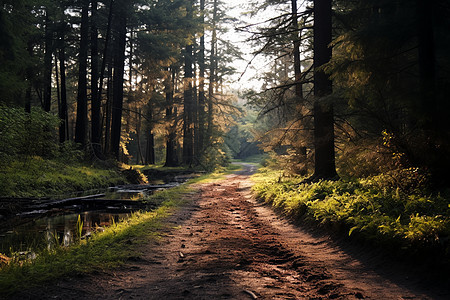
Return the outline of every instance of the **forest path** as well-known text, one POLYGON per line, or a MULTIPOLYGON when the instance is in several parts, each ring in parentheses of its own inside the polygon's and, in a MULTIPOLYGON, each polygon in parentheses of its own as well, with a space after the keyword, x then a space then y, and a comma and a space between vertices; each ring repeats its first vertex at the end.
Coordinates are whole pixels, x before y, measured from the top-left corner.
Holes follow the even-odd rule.
POLYGON ((138 259, 113 272, 90 275, 86 278, 71 279, 60 282, 45 291, 45 299, 164 299, 359 299, 432 299, 437 298, 412 289, 415 284, 399 273, 381 274, 368 266, 369 262, 356 259, 325 236, 316 236, 290 224, 278 216, 269 208, 257 202, 251 195, 249 175, 254 171, 254 166, 244 164, 244 170, 218 182, 201 184, 198 191, 189 195, 191 201, 171 217, 162 240, 143 246, 143 259, 138 259))

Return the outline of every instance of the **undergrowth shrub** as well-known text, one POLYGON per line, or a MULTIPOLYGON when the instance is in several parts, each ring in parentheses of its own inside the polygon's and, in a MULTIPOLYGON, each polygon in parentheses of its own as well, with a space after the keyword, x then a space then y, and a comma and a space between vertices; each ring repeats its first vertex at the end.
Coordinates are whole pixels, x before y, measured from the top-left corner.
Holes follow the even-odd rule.
POLYGON ((228 153, 221 148, 225 147, 219 142, 214 142, 211 146, 206 148, 204 152, 198 161, 194 161, 194 164, 199 164, 205 171, 210 172, 214 171, 218 168, 222 168, 227 166, 232 161, 228 153))
POLYGON ((9 107, 0 104, 0 145, 3 145, 0 149, 0 158, 4 159, 8 156, 13 156, 20 155, 31 156, 36 155, 44 157, 52 157, 58 152, 58 144, 55 137, 56 137, 55 131, 59 123, 59 118, 49 113, 45 112, 41 109, 33 108, 31 113, 26 113, 23 108, 9 107))
POLYGON ((260 173, 253 177, 256 183, 253 188, 256 196, 280 210, 286 215, 298 220, 303 219, 310 220, 339 228, 345 228, 350 236, 356 235, 380 245, 389 245, 398 249, 408 249, 412 251, 419 249, 432 248, 438 246, 442 255, 447 255, 447 261, 450 262, 450 203, 448 195, 440 195, 408 194, 395 189, 381 188, 369 181, 322 181, 315 183, 303 183, 301 177, 281 177, 279 171, 273 171, 263 168, 260 173))

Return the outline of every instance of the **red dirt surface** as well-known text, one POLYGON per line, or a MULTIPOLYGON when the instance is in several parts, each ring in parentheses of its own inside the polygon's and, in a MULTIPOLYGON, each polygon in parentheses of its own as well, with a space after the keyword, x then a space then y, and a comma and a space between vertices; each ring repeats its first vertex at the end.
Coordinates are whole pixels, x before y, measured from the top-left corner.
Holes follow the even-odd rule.
POLYGON ((255 169, 250 164, 242 171, 219 182, 198 185, 198 192, 187 195, 191 201, 170 218, 162 240, 143 246, 143 256, 132 260, 123 268, 107 273, 99 273, 80 278, 67 279, 36 291, 20 295, 21 299, 130 299, 441 299, 450 299, 450 294, 421 288, 420 284, 384 261, 364 253, 355 254, 336 244, 330 237, 316 234, 292 225, 252 197, 249 176, 255 169))

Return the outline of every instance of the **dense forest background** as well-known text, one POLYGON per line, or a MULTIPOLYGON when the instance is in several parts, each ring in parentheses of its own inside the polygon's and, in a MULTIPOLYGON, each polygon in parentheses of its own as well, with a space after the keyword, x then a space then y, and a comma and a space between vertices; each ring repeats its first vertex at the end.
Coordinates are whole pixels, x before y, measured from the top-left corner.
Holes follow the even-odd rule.
POLYGON ((148 164, 163 163, 167 166, 200 166, 207 171, 228 163, 230 157, 240 158, 259 153, 256 142, 293 173, 306 175, 312 183, 321 179, 356 178, 387 174, 383 179, 404 190, 419 189, 426 185, 437 189, 446 186, 449 178, 449 103, 447 99, 449 84, 449 1, 386 1, 381 0, 359 1, 251 1, 242 5, 247 20, 257 19, 262 21, 244 23, 226 15, 230 5, 221 1, 159 0, 58 1, 2 0, 0 14, 0 145, 0 161, 3 168, 17 158, 32 157, 53 158, 81 148, 83 158, 94 162, 112 158, 130 164, 148 164), (225 32, 232 28, 246 36, 254 57, 264 57, 267 68, 256 66, 261 87, 231 92, 230 83, 236 71, 232 63, 242 58, 237 45, 225 39, 225 32))

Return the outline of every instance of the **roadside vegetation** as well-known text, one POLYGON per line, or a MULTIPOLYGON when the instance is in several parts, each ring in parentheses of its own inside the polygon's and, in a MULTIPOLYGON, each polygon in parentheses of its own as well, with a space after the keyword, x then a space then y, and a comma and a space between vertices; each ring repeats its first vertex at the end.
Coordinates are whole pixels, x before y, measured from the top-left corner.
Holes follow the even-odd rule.
MULTIPOLYGON (((334 181, 324 180, 312 183, 307 181, 302 176, 287 175, 284 171, 266 167, 261 169, 253 177, 255 184, 253 188, 257 197, 274 207, 287 216, 298 222, 311 222, 315 225, 319 224, 329 229, 337 231, 366 244, 379 247, 386 253, 405 256, 427 262, 436 262, 447 268, 450 264, 450 207, 448 203, 449 191, 433 192, 416 188, 402 189, 402 186, 393 187, 392 182, 393 174, 382 174, 358 180, 342 180, 334 181)), ((417 177, 416 170, 403 170, 404 173, 417 177)))
POLYGON ((144 211, 132 213, 130 217, 115 223, 101 232, 96 232, 88 240, 78 235, 78 242, 71 246, 67 247, 60 245, 52 249, 46 249, 26 261, 19 257, 8 258, 0 254, 1 261, 0 268, 0 294, 9 295, 22 289, 29 288, 64 277, 84 274, 112 269, 121 265, 127 261, 139 259, 141 246, 149 241, 161 238, 161 229, 168 225, 163 221, 187 201, 182 195, 196 190, 193 184, 222 178, 226 174, 241 167, 233 165, 226 171, 203 175, 190 180, 185 184, 169 189, 159 191, 144 200, 148 202, 159 204, 158 208, 152 211, 144 211))
POLYGON ((126 183, 128 177, 121 170, 118 164, 111 161, 101 161, 95 158, 86 151, 79 150, 72 141, 59 144, 54 135, 60 119, 40 109, 33 109, 30 114, 18 108, 0 106, 0 143, 1 147, 0 152, 0 197, 44 197, 62 195, 78 191, 82 191, 126 183))

